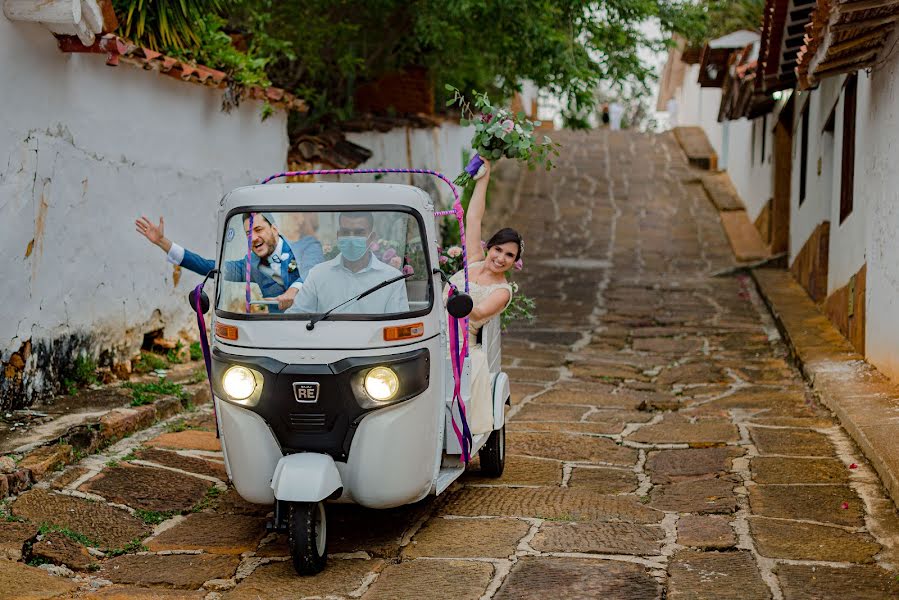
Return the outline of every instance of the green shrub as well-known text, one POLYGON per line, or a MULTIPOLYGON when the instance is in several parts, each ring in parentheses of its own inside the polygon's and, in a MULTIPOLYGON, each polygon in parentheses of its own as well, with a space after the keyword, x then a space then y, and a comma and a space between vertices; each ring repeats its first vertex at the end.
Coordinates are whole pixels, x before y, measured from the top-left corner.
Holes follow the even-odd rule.
POLYGON ((122 386, 132 390, 132 406, 141 406, 150 403, 160 396, 174 396, 182 400, 188 396, 182 385, 161 378, 158 382, 144 383, 127 383, 122 386))
POLYGON ((96 361, 89 357, 85 356, 80 356, 75 359, 72 375, 74 380, 77 384, 84 385, 96 384, 98 381, 96 375, 97 365, 96 361))
POLYGON ((167 361, 162 357, 154 353, 142 351, 139 359, 133 364, 133 372, 140 374, 145 374, 158 369, 166 369, 169 365, 167 361))

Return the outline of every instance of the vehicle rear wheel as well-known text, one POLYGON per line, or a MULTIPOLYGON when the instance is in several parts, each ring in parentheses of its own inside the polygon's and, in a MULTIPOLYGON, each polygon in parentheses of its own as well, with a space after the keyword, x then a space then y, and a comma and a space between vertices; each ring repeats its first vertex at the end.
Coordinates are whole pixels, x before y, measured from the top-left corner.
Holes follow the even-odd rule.
POLYGON ((326 518, 324 503, 291 502, 289 507, 288 524, 288 543, 294 567, 297 573, 302 576, 317 574, 324 569, 327 559, 326 518))
POLYGON ((503 427, 492 432, 484 445, 479 452, 479 456, 482 474, 488 477, 497 478, 501 476, 504 470, 505 452, 505 425, 503 427))

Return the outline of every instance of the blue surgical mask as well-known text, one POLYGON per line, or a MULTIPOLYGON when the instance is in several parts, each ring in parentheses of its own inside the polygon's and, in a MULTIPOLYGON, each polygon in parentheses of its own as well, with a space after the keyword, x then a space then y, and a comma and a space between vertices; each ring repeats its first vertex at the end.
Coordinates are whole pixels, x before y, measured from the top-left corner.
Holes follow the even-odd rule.
POLYGON ((360 260, 368 249, 368 237, 354 236, 344 236, 338 238, 337 242, 339 250, 345 259, 352 262, 360 260))

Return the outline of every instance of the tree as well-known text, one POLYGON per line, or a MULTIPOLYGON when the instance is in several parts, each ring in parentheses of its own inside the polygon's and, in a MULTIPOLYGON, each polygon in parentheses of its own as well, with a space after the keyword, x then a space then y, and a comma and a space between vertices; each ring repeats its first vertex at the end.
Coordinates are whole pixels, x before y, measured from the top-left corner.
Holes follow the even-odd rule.
POLYGON ((425 66, 430 70, 438 99, 446 82, 468 91, 478 89, 500 98, 509 96, 527 79, 565 101, 564 114, 573 126, 585 126, 582 115, 590 113, 595 103, 594 92, 600 81, 638 86, 652 78, 651 68, 638 57, 639 48, 660 49, 665 41, 650 39, 641 25, 656 20, 662 33, 685 32, 695 28, 702 17, 694 0, 608 0, 604 2, 571 0, 246 0, 231 16, 231 25, 290 48, 290 55, 272 61, 267 70, 272 83, 295 91, 309 102, 313 110, 294 125, 300 129, 329 127, 353 114, 353 92, 359 84, 408 65, 425 66))
MULTIPOLYGON (((493 98, 508 98, 526 79, 564 101, 563 114, 571 126, 587 126, 583 115, 590 114, 596 103, 594 91, 600 83, 636 88, 652 78, 652 68, 639 57, 639 49, 660 50, 673 33, 686 34, 703 26, 706 0, 205 0, 115 0, 120 13, 126 10, 125 31, 146 36, 152 22, 159 45, 178 48, 178 40, 198 43, 198 34, 182 26, 204 4, 214 11, 224 4, 228 32, 241 32, 250 42, 249 51, 256 65, 263 64, 271 83, 299 94, 311 105, 310 113, 293 121, 294 130, 325 129, 353 116, 353 94, 360 84, 376 80, 380 75, 411 65, 427 67, 439 100, 447 82, 463 90, 488 91, 493 98), (652 21, 663 37, 653 40, 644 26, 652 21)), ((204 56, 195 46, 185 52, 192 57, 204 56)), ((217 55, 204 57, 214 62, 217 55)))
POLYGON ((748 30, 757 31, 761 29, 765 0, 704 0, 701 8, 703 15, 703 26, 694 30, 686 38, 693 44, 702 44, 709 40, 714 39, 739 30, 748 30))

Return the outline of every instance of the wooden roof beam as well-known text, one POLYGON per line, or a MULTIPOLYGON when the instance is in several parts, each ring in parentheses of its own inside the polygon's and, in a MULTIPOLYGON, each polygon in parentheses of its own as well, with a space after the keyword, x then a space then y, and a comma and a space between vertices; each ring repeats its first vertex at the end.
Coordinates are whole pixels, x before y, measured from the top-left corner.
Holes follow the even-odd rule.
POLYGON ((877 17, 856 21, 841 23, 837 23, 829 27, 829 32, 836 33, 852 29, 860 29, 880 26, 893 23, 899 19, 899 13, 882 17, 877 17))
POLYGON ((847 14, 860 11, 876 9, 894 6, 899 6, 899 2, 896 0, 859 0, 852 2, 848 2, 840 4, 838 9, 841 14, 847 14))

